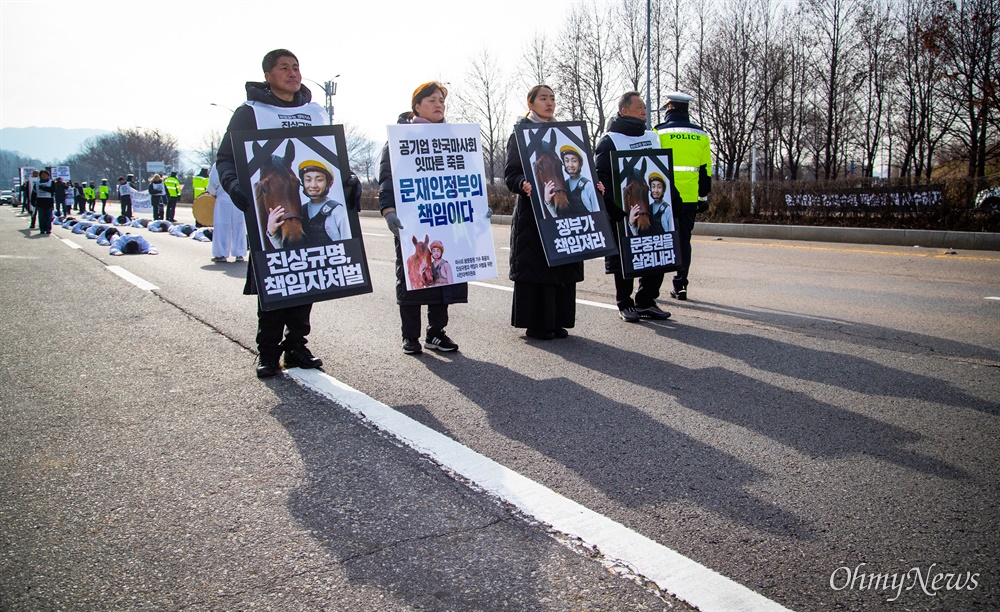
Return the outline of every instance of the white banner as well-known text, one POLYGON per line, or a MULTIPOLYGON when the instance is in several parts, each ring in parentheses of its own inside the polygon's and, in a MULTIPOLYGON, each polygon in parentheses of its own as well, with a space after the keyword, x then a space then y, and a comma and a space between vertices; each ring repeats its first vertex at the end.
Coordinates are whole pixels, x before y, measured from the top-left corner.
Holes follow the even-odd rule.
POLYGON ((131 196, 133 217, 138 216, 139 213, 145 213, 152 214, 151 194, 146 191, 139 191, 129 186, 129 191, 131 196))
POLYGON ((497 277, 496 258, 490 222, 486 214, 488 209, 479 126, 472 124, 410 124, 387 126, 397 214, 404 228, 399 233, 406 266, 406 284, 408 290, 453 284, 497 277))
POLYGON ((70 183, 70 166, 53 166, 51 172, 51 178, 53 181, 61 177, 65 182, 70 183))

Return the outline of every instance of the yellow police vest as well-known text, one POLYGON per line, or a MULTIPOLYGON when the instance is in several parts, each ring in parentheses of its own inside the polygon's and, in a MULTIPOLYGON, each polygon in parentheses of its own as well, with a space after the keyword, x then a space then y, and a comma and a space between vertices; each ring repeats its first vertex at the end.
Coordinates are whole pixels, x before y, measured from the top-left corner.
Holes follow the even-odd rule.
POLYGON ((659 136, 661 148, 673 150, 674 181, 683 203, 696 203, 700 201, 707 201, 707 188, 702 190, 702 173, 710 179, 712 166, 709 134, 705 131, 687 127, 666 128, 656 130, 659 136))
POLYGON ((172 197, 177 197, 180 195, 182 187, 179 181, 176 177, 169 177, 163 180, 163 184, 166 188, 168 195, 172 197))
POLYGON ((99 198, 103 200, 108 199, 109 191, 109 187, 102 184, 98 189, 99 198))
POLYGON ((194 193, 194 197, 196 198, 202 193, 207 190, 208 183, 209 181, 208 177, 199 177, 195 176, 197 177, 192 177, 192 186, 194 193))

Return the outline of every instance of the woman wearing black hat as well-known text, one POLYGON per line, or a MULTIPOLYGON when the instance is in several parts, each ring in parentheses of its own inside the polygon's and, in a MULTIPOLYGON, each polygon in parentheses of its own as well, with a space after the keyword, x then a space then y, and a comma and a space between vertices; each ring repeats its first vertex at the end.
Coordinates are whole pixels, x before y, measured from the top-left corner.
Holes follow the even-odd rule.
MULTIPOLYGON (((423 347, 441 351, 455 351, 459 347, 444 333, 448 322, 448 304, 468 302, 468 284, 464 283, 407 291, 404 276, 405 270, 398 231, 403 227, 397 216, 388 143, 382 151, 379 174, 379 198, 380 210, 393 234, 396 254, 397 300, 399 306, 403 341, 402 349, 405 354, 417 354, 421 352, 421 306, 426 304, 428 322, 423 347)), ((447 90, 440 82, 430 82, 420 85, 411 96, 411 110, 400 115, 396 123, 428 124, 444 122, 447 90)))

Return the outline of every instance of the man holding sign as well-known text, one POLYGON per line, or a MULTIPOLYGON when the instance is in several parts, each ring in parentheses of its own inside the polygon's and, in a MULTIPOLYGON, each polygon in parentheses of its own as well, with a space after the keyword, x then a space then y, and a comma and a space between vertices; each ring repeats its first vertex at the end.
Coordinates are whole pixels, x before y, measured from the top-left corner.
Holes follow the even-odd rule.
MULTIPOLYGON (((595 163, 600 180, 610 185, 614 185, 612 153, 616 151, 630 151, 658 148, 659 136, 646 128, 647 108, 639 92, 631 91, 624 94, 619 101, 619 113, 609 122, 607 131, 595 148, 596 159, 595 163)), ((641 318, 663 320, 670 317, 670 313, 660 309, 655 302, 664 278, 663 271, 655 271, 639 276, 639 289, 633 301, 632 295, 634 284, 633 278, 624 278, 620 254, 605 258, 605 272, 614 275, 617 305, 621 319, 626 322, 639 322, 641 318)), ((648 218, 667 209, 661 205, 666 183, 662 174, 650 174, 648 183, 650 195, 659 198, 660 207, 653 203, 651 212, 649 201, 644 207, 634 203, 625 211, 621 201, 615 201, 617 188, 604 195, 613 201, 607 208, 609 217, 616 224, 627 219, 627 233, 636 236, 643 234, 664 233, 662 217, 657 216, 658 228, 648 218), (640 229, 641 216, 645 216, 647 220, 640 229)), ((620 245, 623 237, 616 235, 620 245)))
MULTIPOLYGON (((255 204, 239 185, 232 133, 236 132, 278 128, 287 128, 329 124, 329 119, 325 110, 311 100, 311 92, 301 84, 302 79, 297 58, 291 51, 278 49, 266 54, 262 62, 264 82, 246 82, 247 102, 235 111, 219 148, 217 166, 222 187, 241 211, 253 210, 255 204)), ((264 310, 258 300, 258 330, 256 338, 259 354, 259 362, 256 372, 259 378, 274 376, 280 371, 279 360, 283 352, 285 367, 316 368, 322 366, 322 361, 314 356, 306 345, 310 328, 311 302, 280 308, 264 310)), ((248 269, 244 294, 258 295, 258 291, 252 259, 248 269)), ((358 181, 352 176, 355 188, 358 181)))

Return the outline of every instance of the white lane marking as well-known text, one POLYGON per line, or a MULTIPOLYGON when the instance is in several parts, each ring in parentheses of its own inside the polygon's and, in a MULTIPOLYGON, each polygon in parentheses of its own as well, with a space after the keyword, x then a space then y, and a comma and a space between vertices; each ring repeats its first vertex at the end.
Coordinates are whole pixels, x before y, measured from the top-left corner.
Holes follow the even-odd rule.
POLYGON ((76 249, 82 249, 82 246, 71 240, 64 238, 60 240, 71 248, 76 249))
POLYGON ((149 291, 157 290, 158 287, 118 266, 112 265, 108 265, 107 269, 127 281, 144 290, 149 291))
POLYGON ((587 508, 427 427, 320 371, 295 368, 285 371, 291 378, 325 396, 452 472, 469 480, 484 491, 518 507, 522 512, 561 533, 577 538, 599 550, 605 557, 629 568, 636 574, 656 583, 660 588, 702 610, 787 610, 780 605, 720 574, 614 521, 587 508))
POLYGON ((509 292, 513 292, 513 287, 498 285, 477 281, 472 281, 467 284, 471 285, 483 287, 505 291, 509 292))
POLYGON ((990 296, 986 297, 983 299, 990 300, 996 300, 1000 301, 1000 297, 990 296))
MULTIPOLYGON (((511 292, 513 291, 513 287, 506 286, 476 281, 472 281, 467 284, 494 289, 511 292)), ((578 304, 606 309, 617 310, 617 306, 612 304, 600 303, 587 300, 578 299, 576 302, 578 304)))
POLYGON ((0 259, 38 259, 38 257, 32 256, 27 256, 7 255, 0 255, 0 259))

